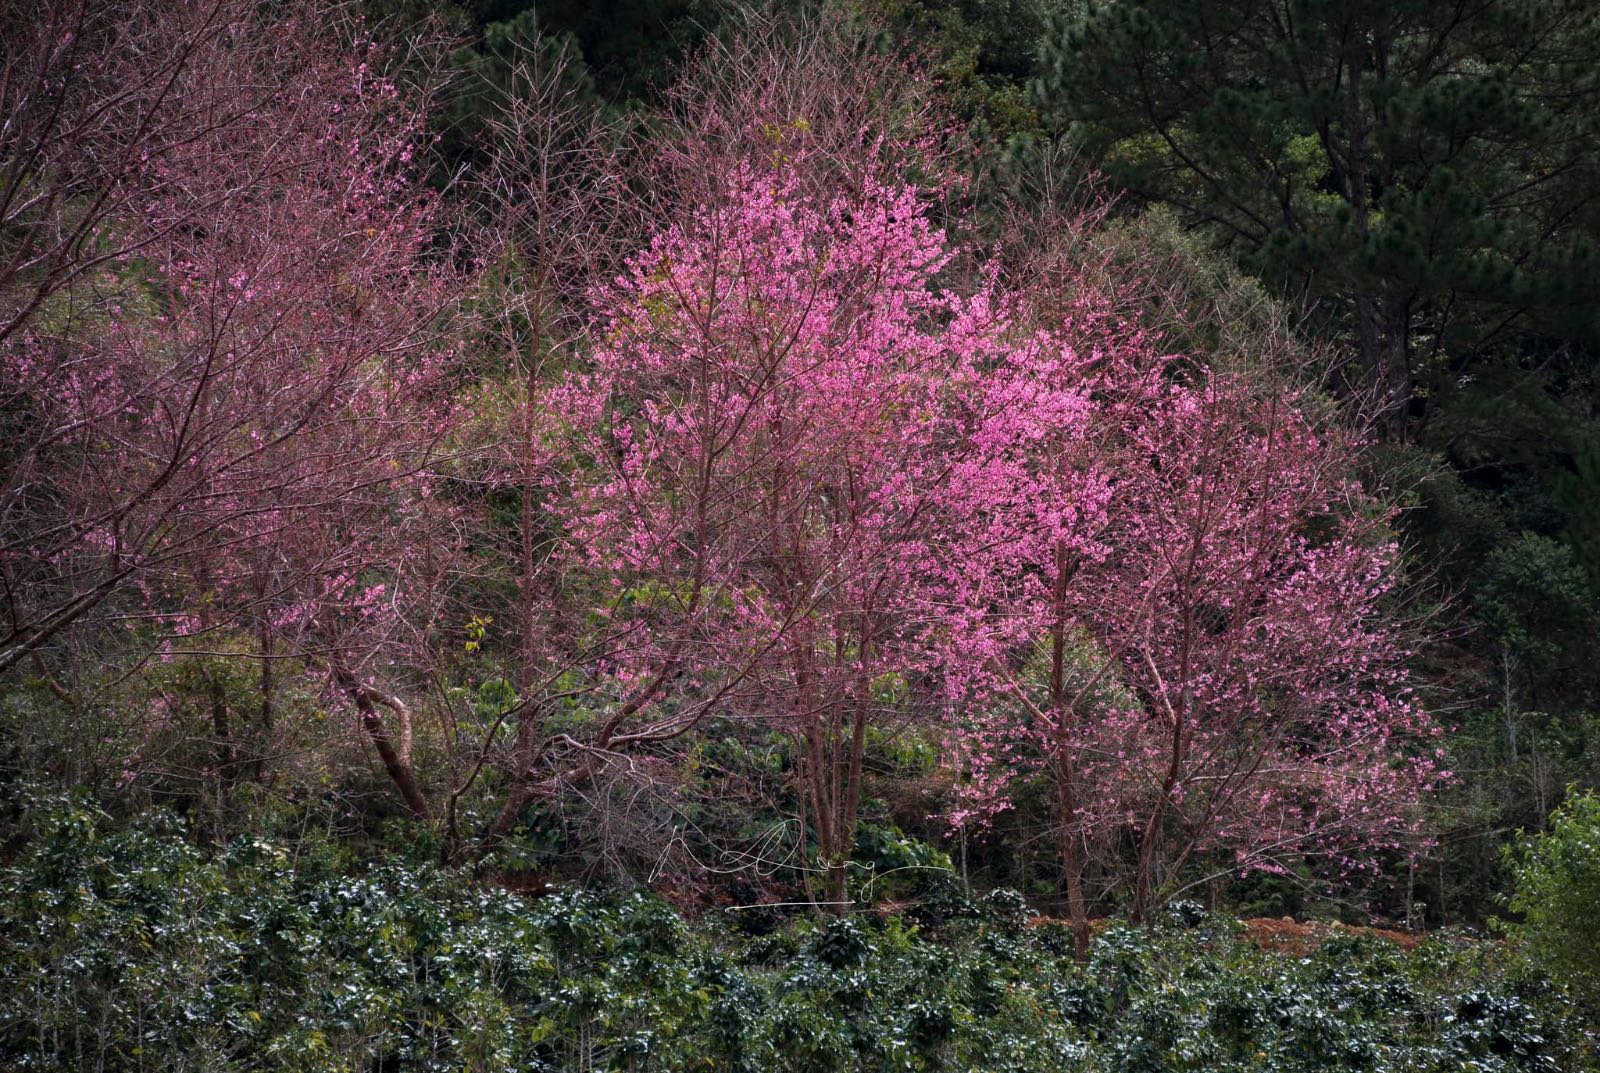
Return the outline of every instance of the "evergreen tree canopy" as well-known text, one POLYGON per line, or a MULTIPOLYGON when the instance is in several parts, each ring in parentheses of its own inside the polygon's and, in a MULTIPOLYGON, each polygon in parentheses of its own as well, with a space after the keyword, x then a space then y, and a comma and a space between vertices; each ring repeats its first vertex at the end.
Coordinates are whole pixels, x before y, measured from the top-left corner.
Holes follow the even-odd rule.
POLYGON ((1595 181, 1600 159, 1600 9, 1579 0, 1214 0, 1131 0, 1054 16, 1044 42, 1040 91, 1048 116, 1089 150, 1114 181, 1142 197, 1174 204, 1264 277, 1317 298, 1352 338, 1390 435, 1401 438, 1415 388, 1463 370, 1449 363, 1512 331, 1587 339, 1600 309, 1600 188, 1595 181))

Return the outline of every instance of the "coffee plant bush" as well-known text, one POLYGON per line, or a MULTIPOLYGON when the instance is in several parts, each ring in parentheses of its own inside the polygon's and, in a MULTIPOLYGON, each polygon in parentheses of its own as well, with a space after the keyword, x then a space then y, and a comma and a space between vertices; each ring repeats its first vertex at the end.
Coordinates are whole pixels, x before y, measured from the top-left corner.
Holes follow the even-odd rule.
POLYGON ((1561 991, 1534 975, 1504 945, 1438 938, 1409 953, 1381 939, 1336 938, 1304 958, 1262 951, 1243 939, 1237 923, 1184 906, 1148 932, 1114 924, 1098 932, 1089 963, 1077 965, 1065 927, 1028 917, 1019 899, 995 895, 972 902, 947 889, 899 917, 865 913, 831 921, 805 916, 747 931, 731 913, 690 920, 647 894, 564 892, 532 900, 429 865, 350 861, 332 846, 239 840, 212 854, 193 847, 175 816, 157 811, 118 826, 83 800, 48 799, 13 812, 0 882, 0 1068, 21 1071, 536 1071, 647 1070, 719 1073, 946 1071, 1117 1073, 1206 1070, 1542 1073, 1600 1068, 1594 1034, 1561 991))

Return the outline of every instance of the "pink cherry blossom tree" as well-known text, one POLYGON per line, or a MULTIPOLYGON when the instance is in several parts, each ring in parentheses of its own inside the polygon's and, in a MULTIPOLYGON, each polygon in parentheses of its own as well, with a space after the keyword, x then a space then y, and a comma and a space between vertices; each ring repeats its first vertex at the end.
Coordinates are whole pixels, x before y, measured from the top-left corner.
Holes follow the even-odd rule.
POLYGON ((954 469, 945 500, 947 570, 954 599, 946 620, 945 682, 954 717, 948 742, 971 781, 959 784, 950 819, 956 827, 983 823, 1007 801, 1017 775, 1035 765, 1047 773, 1055 789, 1056 828, 1066 898, 1080 953, 1087 950, 1088 918, 1083 883, 1083 795, 1096 790, 1082 779, 1079 736, 1105 673, 1082 674, 1083 622, 1092 593, 1081 583, 1086 571, 1112 557, 1113 513, 1126 421, 1160 398, 1164 363, 1146 333, 1127 323, 1106 296, 1079 277, 1055 279, 1067 306, 1051 329, 1031 331, 1027 295, 1011 296, 1013 327, 999 336, 1005 344, 972 371, 965 434, 971 446, 965 461, 954 469))
POLYGON ((606 477, 573 493, 570 528, 588 569, 604 574, 615 596, 600 614, 618 641, 606 669, 620 691, 591 745, 603 750, 685 734, 715 710, 734 710, 793 732, 803 756, 804 799, 825 868, 824 901, 837 910, 846 904, 845 865, 854 839, 868 729, 896 712, 920 665, 917 639, 933 576, 929 557, 940 373, 950 367, 943 338, 927 328, 949 305, 929 284, 948 256, 916 190, 868 172, 857 188, 822 197, 805 189, 795 174, 806 165, 804 134, 790 126, 782 164, 744 160, 727 175, 725 193, 663 231, 615 289, 605 339, 590 370, 571 379, 556 395, 584 453, 606 477), (635 729, 624 722, 647 710, 653 714, 635 729))
MULTIPOLYGON (((1082 872, 1091 840, 1125 840, 1135 846, 1131 865, 1108 865, 1127 887, 1136 920, 1186 882, 1185 866, 1205 854, 1239 871, 1281 869, 1297 858, 1320 854, 1347 871, 1377 848, 1407 845, 1414 835, 1418 795, 1434 780, 1431 723, 1409 698, 1403 646, 1383 603, 1395 573, 1387 513, 1348 476, 1356 441, 1310 423, 1299 395, 1269 374, 1251 377, 1161 355, 1141 333, 1102 314, 1072 313, 1054 336, 1076 360, 1046 367, 1045 382, 1094 401, 1077 427, 1047 419, 1062 447, 1029 456, 1034 501, 1062 510, 1073 526, 994 497, 1009 530, 979 572, 994 592, 972 591, 955 695, 973 706, 962 744, 975 774, 953 819, 981 822, 984 810, 1007 807, 1015 778, 1037 770, 1054 784, 1067 902, 1082 953, 1088 936, 1082 872)), ((1010 433, 1024 443, 1039 432, 1010 433)))
POLYGON ((793 735, 803 825, 818 845, 823 904, 842 913, 870 740, 932 710, 930 647, 946 584, 933 555, 943 488, 962 449, 949 409, 953 389, 973 369, 993 327, 982 303, 962 301, 940 283, 954 248, 933 217, 955 188, 922 112, 899 110, 922 90, 837 29, 786 42, 775 27, 759 28, 742 43, 706 57, 678 99, 679 133, 662 151, 661 187, 670 191, 666 222, 605 295, 594 358, 551 396, 591 477, 575 481, 565 500, 574 561, 610 596, 596 616, 610 640, 600 679, 615 693, 583 747, 613 753, 689 734, 715 713, 758 722, 793 735))
POLYGON ((1313 427, 1293 389, 1211 369, 1178 386, 1130 440, 1135 452, 1120 481, 1128 509, 1118 535, 1116 566, 1085 582, 1101 590, 1091 628, 1107 649, 1121 652, 1121 682, 1139 703, 1102 721, 1097 751, 1119 809, 1132 815, 1138 850, 1131 911, 1137 920, 1182 882, 1182 868, 1197 853, 1225 854, 1236 870, 1281 870, 1298 855, 1324 855, 1341 871, 1364 864, 1377 848, 1405 846, 1415 833, 1417 797, 1435 778, 1430 737, 1438 732, 1409 696, 1403 645, 1383 601, 1395 579, 1395 548, 1386 513, 1348 474, 1358 443, 1334 430, 1313 427))
MULTIPOLYGON (((27 401, 27 434, 10 472, 3 508, 10 629, 0 667, 9 666, 99 612, 105 624, 143 624, 170 649, 197 649, 217 630, 241 631, 258 638, 264 722, 272 717, 273 667, 284 658, 311 659, 347 698, 412 812, 427 812, 406 754, 409 713, 375 682, 374 659, 435 602, 417 592, 439 575, 452 527, 430 500, 430 468, 450 427, 449 349, 438 341, 438 320, 455 290, 452 275, 433 254, 436 204, 417 174, 420 116, 380 69, 385 54, 371 41, 343 42, 306 10, 276 18, 258 12, 231 30, 239 46, 182 69, 175 88, 200 112, 232 106, 231 84, 260 66, 277 90, 260 108, 207 125, 146 163, 152 179, 122 225, 146 236, 139 257, 117 265, 124 296, 102 317, 68 321, 62 331, 29 330, 11 340, 0 359, 27 401), (255 34, 294 44, 298 60, 291 72, 250 42, 255 34), (388 707, 403 725, 393 741, 377 707, 388 707)), ((231 730, 219 699, 212 727, 227 763, 231 730)))

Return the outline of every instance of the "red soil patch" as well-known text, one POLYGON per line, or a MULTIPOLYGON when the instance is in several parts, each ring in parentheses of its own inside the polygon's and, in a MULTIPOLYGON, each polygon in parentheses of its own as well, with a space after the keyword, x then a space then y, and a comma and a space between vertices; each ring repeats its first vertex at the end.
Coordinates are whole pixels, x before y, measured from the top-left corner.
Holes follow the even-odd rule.
POLYGON ((1332 922, 1298 922, 1289 917, 1277 918, 1252 918, 1243 921, 1248 936, 1259 948, 1301 955, 1311 953, 1329 938, 1340 936, 1360 936, 1382 938, 1396 943, 1404 949, 1412 949, 1422 941, 1422 934, 1390 929, 1348 925, 1332 922))

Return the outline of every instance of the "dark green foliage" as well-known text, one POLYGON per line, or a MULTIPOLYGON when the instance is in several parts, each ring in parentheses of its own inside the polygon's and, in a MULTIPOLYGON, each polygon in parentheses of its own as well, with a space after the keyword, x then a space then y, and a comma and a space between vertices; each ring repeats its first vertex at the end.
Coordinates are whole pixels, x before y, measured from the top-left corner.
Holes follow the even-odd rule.
POLYGON ((1541 670, 1575 644, 1574 633, 1586 627, 1592 598, 1586 575, 1567 546, 1550 539, 1527 533, 1515 540, 1501 545, 1488 556, 1483 579, 1477 587, 1478 614, 1495 640, 1511 656, 1541 670))
POLYGON ((1039 0, 858 0, 849 6, 882 23, 896 43, 920 55, 938 79, 954 113, 967 123, 975 148, 981 155, 990 156, 1014 140, 1040 132, 1039 115, 1027 87, 1036 72, 1038 44, 1044 24, 1044 4, 1039 0))
POLYGON ((551 37, 572 36, 600 91, 608 99, 647 98, 660 91, 671 77, 675 63, 717 26, 723 12, 716 3, 703 0, 613 0, 607 3, 567 0, 533 3, 528 0, 472 0, 467 4, 479 25, 492 27, 497 23, 516 23, 532 27, 551 37))
POLYGON ((1374 386, 1410 397, 1410 376, 1454 375, 1444 360, 1516 323, 1542 331, 1591 337, 1600 286, 1595 169, 1600 162, 1600 83, 1592 60, 1600 46, 1600 17, 1593 5, 1572 0, 1499 0, 1465 7, 1447 0, 1348 3, 1323 0, 1141 0, 1135 3, 1092 4, 1057 18, 1046 37, 1042 92, 1053 122, 1070 128, 1120 185, 1181 208, 1188 220, 1234 248, 1261 275, 1336 300, 1374 386))
POLYGON ((191 848, 160 812, 118 831, 85 801, 42 800, 22 809, 8 825, 13 860, 0 874, 0 1058, 7 1069, 498 1070, 826 1071, 951 1070, 1257 1070, 1534 1071, 1597 1068, 1593 1039, 1558 992, 1521 971, 1503 947, 1439 940, 1409 954, 1381 940, 1335 939, 1305 959, 1261 952, 1236 937, 1234 924, 1185 906, 1154 933, 1114 926, 1099 934, 1088 966, 1073 962, 1071 937, 1060 924, 1028 926, 1021 898, 997 892, 929 932, 895 918, 800 919, 762 936, 741 936, 717 913, 692 923, 647 895, 560 894, 530 901, 431 867, 353 866, 330 849, 240 840, 213 857, 191 848))

